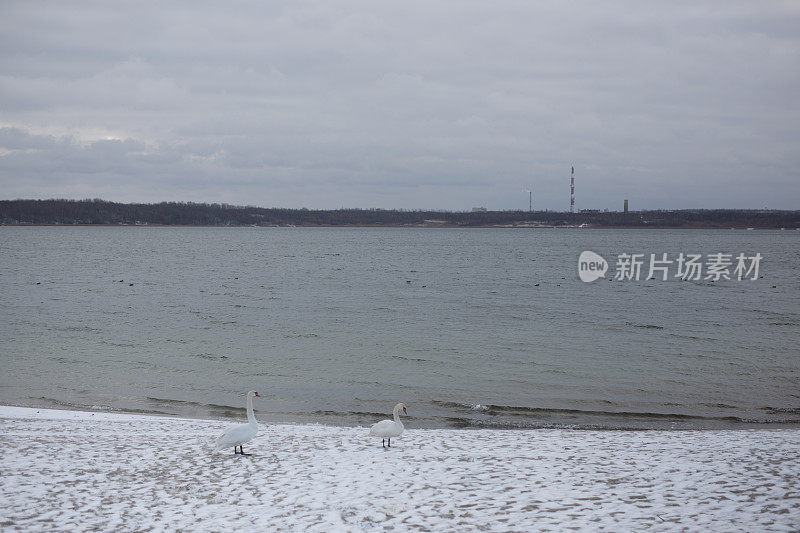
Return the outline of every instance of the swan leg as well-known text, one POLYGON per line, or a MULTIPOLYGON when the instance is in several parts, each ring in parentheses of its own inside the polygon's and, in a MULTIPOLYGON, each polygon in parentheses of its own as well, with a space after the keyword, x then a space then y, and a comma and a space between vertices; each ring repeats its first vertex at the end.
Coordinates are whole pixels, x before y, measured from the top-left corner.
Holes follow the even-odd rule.
POLYGON ((241 455, 251 456, 253 454, 247 453, 246 454, 243 450, 243 446, 241 445, 239 446, 241 453, 241 455))
POLYGON ((388 438, 388 447, 391 447, 391 440, 392 439, 388 438))
POLYGON ((386 448, 385 447, 385 439, 382 438, 382 447, 386 448))

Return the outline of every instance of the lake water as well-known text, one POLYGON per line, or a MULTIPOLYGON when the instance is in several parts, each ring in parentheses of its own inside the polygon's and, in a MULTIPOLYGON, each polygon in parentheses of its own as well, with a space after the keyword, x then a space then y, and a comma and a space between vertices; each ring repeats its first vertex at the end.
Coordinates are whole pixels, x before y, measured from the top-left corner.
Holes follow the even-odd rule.
POLYGON ((0 403, 21 405, 138 411, 200 417, 242 417, 245 391, 255 389, 264 397, 255 403, 259 421, 367 425, 386 415, 399 400, 408 404, 408 427, 744 428, 749 427, 800 427, 800 231, 536 229, 71 227, 0 227, 0 403), (640 280, 611 280, 617 256, 622 253, 667 254, 673 259, 680 253, 761 253, 759 280, 683 281, 678 278, 647 280, 647 264, 640 280), (612 264, 606 278, 587 284, 578 279, 577 258, 583 249, 596 251, 612 264))

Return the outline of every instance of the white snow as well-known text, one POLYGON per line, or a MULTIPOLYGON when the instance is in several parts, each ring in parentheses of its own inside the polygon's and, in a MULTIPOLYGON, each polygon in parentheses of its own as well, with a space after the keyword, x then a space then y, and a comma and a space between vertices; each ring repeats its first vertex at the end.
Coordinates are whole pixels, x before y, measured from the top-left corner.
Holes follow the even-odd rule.
POLYGON ((234 456, 232 451, 212 452, 211 442, 232 423, 121 414, 0 407, 0 530, 28 530, 244 530, 346 531, 413 530, 563 531, 568 529, 622 531, 788 531, 800 529, 800 430, 677 431, 469 430, 408 430, 387 450, 366 429, 304 425, 264 425, 246 450, 251 456, 234 456))

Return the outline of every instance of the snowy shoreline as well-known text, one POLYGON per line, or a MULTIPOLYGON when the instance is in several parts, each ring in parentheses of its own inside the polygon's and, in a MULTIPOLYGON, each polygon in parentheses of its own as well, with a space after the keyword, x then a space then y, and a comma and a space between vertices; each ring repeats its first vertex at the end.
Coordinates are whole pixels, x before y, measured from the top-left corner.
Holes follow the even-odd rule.
POLYGON ((256 438, 244 448, 253 456, 234 456, 231 450, 213 453, 210 444, 231 422, 100 412, 88 412, 0 406, 0 527, 4 530, 145 530, 149 529, 346 531, 421 530, 561 531, 566 528, 671 531, 690 530, 791 531, 800 527, 800 459, 800 429, 696 431, 492 430, 409 429, 386 450, 362 428, 309 425, 262 425, 256 438))

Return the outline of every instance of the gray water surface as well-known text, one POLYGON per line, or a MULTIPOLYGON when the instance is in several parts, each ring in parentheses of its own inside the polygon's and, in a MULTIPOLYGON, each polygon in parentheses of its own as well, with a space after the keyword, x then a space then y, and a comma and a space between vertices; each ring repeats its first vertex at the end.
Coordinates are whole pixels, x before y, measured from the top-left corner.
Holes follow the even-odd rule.
POLYGON ((348 425, 368 424, 387 414, 398 400, 409 405, 408 427, 499 427, 704 428, 800 426, 800 231, 533 229, 69 227, 0 227, 0 402, 34 406, 128 410, 205 417, 240 417, 246 390, 255 389, 264 397, 255 406, 261 422, 317 422, 348 425), (741 281, 679 280, 610 281, 618 253, 761 253, 760 279, 741 281), (598 252, 613 265, 606 279, 584 284, 577 277, 577 259, 583 249, 598 252))

